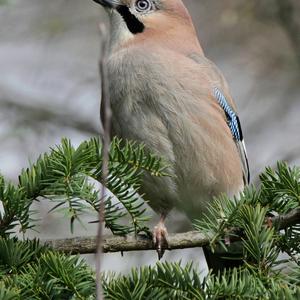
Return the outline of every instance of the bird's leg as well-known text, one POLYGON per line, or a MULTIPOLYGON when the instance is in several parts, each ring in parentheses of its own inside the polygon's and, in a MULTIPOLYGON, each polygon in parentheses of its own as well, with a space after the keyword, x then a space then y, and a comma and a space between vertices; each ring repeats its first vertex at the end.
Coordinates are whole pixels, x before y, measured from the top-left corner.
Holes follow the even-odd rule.
POLYGON ((164 223, 166 216, 166 214, 161 214, 161 217, 158 223, 154 228, 153 233, 153 242, 156 248, 158 255, 159 261, 163 256, 166 248, 167 250, 168 246, 168 233, 164 223))

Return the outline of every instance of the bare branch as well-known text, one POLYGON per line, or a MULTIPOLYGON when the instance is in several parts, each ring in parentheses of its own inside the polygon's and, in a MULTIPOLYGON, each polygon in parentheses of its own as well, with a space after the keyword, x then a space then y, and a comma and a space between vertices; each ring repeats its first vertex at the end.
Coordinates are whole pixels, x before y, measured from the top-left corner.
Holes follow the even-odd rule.
MULTIPOLYGON (((103 252, 107 253, 152 250, 156 249, 151 239, 145 236, 129 236, 125 237, 103 237, 103 252)), ((96 247, 96 237, 79 237, 75 238, 56 240, 46 240, 42 243, 56 250, 67 253, 80 254, 84 254, 95 253, 96 247)), ((194 231, 170 235, 168 237, 169 250, 201 247, 209 244, 209 239, 199 232, 194 231)))
MULTIPOLYGON (((150 250, 156 250, 151 239, 143 236, 133 237, 135 236, 129 236, 127 237, 103 237, 102 249, 104 253, 115 252, 141 251, 150 250)), ((95 253, 97 246, 96 237, 77 237, 75 238, 56 240, 46 240, 42 242, 44 244, 53 248, 53 249, 67 253, 78 254, 82 254, 95 253)), ((169 250, 192 248, 207 246, 210 244, 210 238, 201 233, 196 231, 189 232, 169 235, 168 240, 169 246, 169 250)), ((300 209, 296 209, 287 214, 272 218, 271 221, 279 230, 284 229, 300 223, 300 209)))
POLYGON ((289 214, 279 216, 272 219, 273 224, 274 224, 280 228, 278 229, 285 229, 294 225, 300 224, 300 208, 297 208, 288 213, 289 214))
POLYGON ((17 126, 21 126, 25 123, 27 127, 29 124, 34 128, 37 124, 35 123, 47 123, 79 130, 87 133, 91 135, 99 135, 100 126, 91 122, 87 120, 81 120, 78 116, 71 113, 67 113, 59 111, 53 107, 49 106, 42 106, 31 103, 22 97, 22 102, 15 101, 5 97, 6 98, 0 97, 0 107, 1 111, 6 110, 15 111, 18 113, 18 117, 13 120, 17 126))

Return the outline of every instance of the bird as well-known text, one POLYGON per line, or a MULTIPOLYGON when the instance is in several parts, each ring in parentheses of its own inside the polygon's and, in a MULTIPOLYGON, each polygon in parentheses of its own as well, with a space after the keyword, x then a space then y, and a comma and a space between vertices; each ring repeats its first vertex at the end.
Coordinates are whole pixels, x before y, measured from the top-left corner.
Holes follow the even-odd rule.
POLYGON ((113 135, 142 143, 153 153, 163 158, 167 162, 169 176, 156 178, 146 174, 143 179, 142 189, 152 209, 160 216, 160 220, 153 230, 153 241, 160 259, 168 245, 168 231, 165 225, 165 220, 172 209, 176 208, 186 214, 190 220, 199 219, 207 212, 207 208, 214 198, 224 193, 231 197, 239 194, 249 182, 250 178, 248 159, 240 120, 226 80, 216 65, 205 56, 190 15, 182 0, 93 0, 105 8, 109 16, 111 29, 106 61, 107 75, 112 112, 111 126, 113 135))

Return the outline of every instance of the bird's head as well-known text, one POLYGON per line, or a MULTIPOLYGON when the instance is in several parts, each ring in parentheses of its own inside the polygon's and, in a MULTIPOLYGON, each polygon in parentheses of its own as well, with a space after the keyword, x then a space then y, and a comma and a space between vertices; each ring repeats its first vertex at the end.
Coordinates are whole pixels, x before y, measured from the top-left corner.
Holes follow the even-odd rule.
POLYGON ((191 18, 186 8, 181 0, 93 0, 106 8, 110 16, 111 24, 112 43, 119 46, 138 40, 147 40, 150 36, 152 41, 156 39, 163 39, 166 44, 171 40, 172 44, 177 43, 177 46, 183 45, 187 41, 194 44, 197 47, 201 48, 199 44, 191 18))

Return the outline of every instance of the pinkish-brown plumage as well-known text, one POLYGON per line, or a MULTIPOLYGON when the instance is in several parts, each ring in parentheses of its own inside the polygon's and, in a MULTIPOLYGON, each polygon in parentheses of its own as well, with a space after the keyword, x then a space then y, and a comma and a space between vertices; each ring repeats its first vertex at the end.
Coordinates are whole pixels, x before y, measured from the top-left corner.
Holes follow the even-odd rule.
POLYGON ((113 133, 121 137, 145 143, 150 150, 166 159, 170 166, 169 171, 172 177, 156 178, 145 175, 143 189, 151 207, 163 216, 154 232, 154 238, 160 250, 167 233, 162 222, 173 207, 183 210, 191 218, 199 218, 207 208, 207 204, 212 201, 213 197, 225 193, 231 196, 238 194, 243 188, 247 180, 247 160, 243 142, 235 137, 229 125, 228 112, 225 112, 224 107, 235 117, 235 105, 232 99, 225 79, 215 65, 205 57, 199 42, 190 16, 181 0, 97 0, 107 5, 111 17, 112 31, 107 68, 108 67, 113 115, 113 133), (216 98, 215 89, 221 92, 224 99, 216 98), (147 12, 139 12, 149 4, 147 12))

